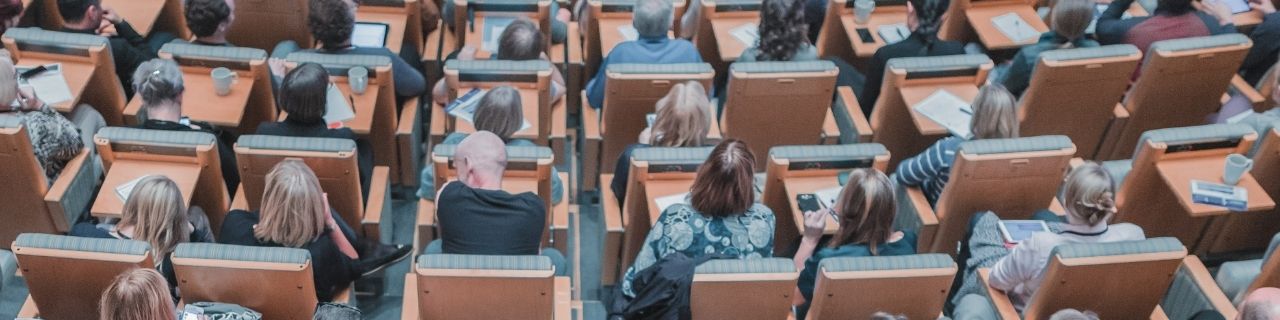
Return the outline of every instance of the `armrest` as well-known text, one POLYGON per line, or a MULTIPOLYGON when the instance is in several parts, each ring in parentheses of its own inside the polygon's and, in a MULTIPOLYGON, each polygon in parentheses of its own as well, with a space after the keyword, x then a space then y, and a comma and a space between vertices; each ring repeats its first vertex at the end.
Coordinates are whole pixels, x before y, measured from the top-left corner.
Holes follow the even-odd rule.
MULTIPOLYGON (((605 241, 603 250, 602 263, 603 268, 601 276, 602 284, 614 284, 619 270, 618 264, 621 262, 622 237, 625 231, 625 218, 622 214, 622 209, 610 186, 602 186, 600 190, 600 203, 604 217, 605 225, 605 241)), ((601 174, 601 181, 612 181, 614 174, 601 174)))
POLYGON ((251 211, 247 204, 247 200, 243 183, 238 185, 237 191, 232 200, 230 208, 232 210, 238 210, 251 211))
POLYGON ((914 229, 918 230, 918 252, 932 252, 933 237, 939 225, 937 216, 924 195, 921 189, 912 187, 898 186, 898 211, 894 229, 899 230, 914 229))
POLYGON ((600 110, 590 107, 586 95, 586 91, 580 92, 582 104, 581 113, 581 126, 584 136, 582 148, 582 179, 579 184, 579 188, 583 190, 590 190, 599 187, 600 184, 599 175, 602 170, 600 155, 603 146, 602 121, 600 114, 600 110))
MULTIPOLYGON (((1193 255, 1189 255, 1183 259, 1181 267, 1174 281, 1175 285, 1171 286, 1161 306, 1161 312, 1166 313, 1172 313, 1179 317, 1192 315, 1179 313, 1193 313, 1190 310, 1176 308, 1184 301, 1173 301, 1169 299, 1178 296, 1201 296, 1216 311, 1223 315, 1227 319, 1236 319, 1237 311, 1230 300, 1216 283, 1207 269, 1199 258, 1193 255), (1190 287, 1177 284, 1188 279, 1190 287), (1166 306, 1173 309, 1165 312, 1166 306), (1192 289, 1198 292, 1184 292, 1192 289)), ((1194 312, 1199 312, 1198 308, 1194 312)))
POLYGON ((417 281, 415 272, 411 269, 405 276, 404 283, 403 300, 401 318, 403 320, 420 320, 420 312, 418 306, 417 281))
MULTIPOLYGON (((370 184, 370 191, 366 205, 363 219, 361 223, 365 238, 377 239, 382 243, 388 243, 391 239, 382 239, 382 225, 381 220, 384 215, 390 216, 392 212, 392 206, 391 195, 389 191, 390 184, 389 179, 389 168, 385 166, 374 167, 370 184)), ((389 237, 391 233, 384 233, 389 237)))
POLYGON ((17 318, 30 319, 38 319, 39 312, 30 294, 28 294, 22 306, 17 315, 17 318))
POLYGON ((420 116, 422 107, 418 98, 413 98, 407 102, 405 107, 401 110, 399 122, 396 132, 396 137, 398 148, 400 169, 397 176, 400 186, 417 186, 420 167, 423 153, 421 149, 422 136, 420 116))
POLYGON ((436 223, 436 212, 434 202, 423 199, 418 201, 417 212, 417 216, 415 224, 415 254, 421 253, 426 247, 428 243, 436 238, 436 231, 435 227, 436 223))
MULTIPOLYGON (((591 140, 602 141, 603 138, 601 130, 601 125, 600 110, 589 106, 587 106, 582 109, 582 125, 586 139, 591 140)), ((585 105, 590 105, 584 101, 587 101, 587 94, 584 89, 580 94, 581 98, 585 105)))
POLYGON ((87 211, 93 200, 95 188, 101 178, 100 173, 96 172, 89 156, 88 148, 82 148, 79 154, 68 163, 46 193, 44 199, 48 214, 59 232, 68 232, 71 225, 79 218, 81 214, 87 211))
POLYGON ((980 284, 986 289, 986 296, 991 302, 997 313, 1001 319, 1011 319, 1016 320, 1021 319, 1021 317, 1007 296, 1004 292, 989 286, 990 268, 980 268, 978 272, 980 284))
POLYGON ((1232 89, 1247 99, 1252 104, 1255 111, 1260 112, 1265 111, 1265 103, 1267 99, 1251 85, 1248 84, 1239 74, 1233 76, 1230 83, 1232 89))
POLYGON ((572 319, 571 310, 572 312, 571 283, 569 277, 559 276, 554 278, 554 294, 553 298, 554 302, 554 318, 557 320, 568 320, 572 319))
POLYGON ((836 102, 837 106, 843 106, 843 110, 847 113, 852 122, 853 127, 856 131, 857 142, 863 142, 861 143, 871 142, 873 131, 866 115, 862 113, 860 105, 851 87, 845 86, 837 87, 838 99, 836 102))

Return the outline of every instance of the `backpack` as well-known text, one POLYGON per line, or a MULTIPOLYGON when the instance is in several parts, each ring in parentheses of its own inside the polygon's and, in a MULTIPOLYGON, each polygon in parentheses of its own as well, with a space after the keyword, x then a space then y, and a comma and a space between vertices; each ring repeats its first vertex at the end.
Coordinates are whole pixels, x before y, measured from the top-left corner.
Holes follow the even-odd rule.
POLYGON ((609 320, 623 319, 627 320, 644 319, 676 319, 683 320, 692 319, 690 303, 690 292, 694 273, 697 266, 711 259, 733 258, 732 256, 717 254, 710 254, 692 258, 678 251, 667 255, 654 264, 638 272, 631 283, 635 298, 628 298, 621 292, 621 284, 615 288, 614 300, 610 307, 609 320))
MULTIPOLYGON (((210 320, 262 320, 262 314, 255 311, 235 304, 215 302, 196 302, 186 306, 185 314, 201 315, 210 320)), ((179 319, 184 319, 187 317, 183 317, 179 319)))

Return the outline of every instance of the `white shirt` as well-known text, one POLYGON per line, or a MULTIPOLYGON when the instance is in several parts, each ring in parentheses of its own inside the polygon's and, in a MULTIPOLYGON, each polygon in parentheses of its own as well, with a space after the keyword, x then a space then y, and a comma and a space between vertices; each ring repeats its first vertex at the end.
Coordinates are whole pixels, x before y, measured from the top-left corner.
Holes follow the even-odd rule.
POLYGON ((1016 308, 1021 311, 1031 299, 1032 295, 1037 291, 1044 277, 1044 271, 1047 267, 1053 248, 1063 244, 1092 243, 1103 243, 1146 239, 1143 230, 1138 226, 1127 223, 1108 225, 1102 224, 1091 226, 1079 226, 1067 224, 1061 224, 1062 233, 1044 232, 1036 233, 1029 239, 1017 245, 1010 254, 999 260, 991 270, 989 286, 1005 291, 1016 308))

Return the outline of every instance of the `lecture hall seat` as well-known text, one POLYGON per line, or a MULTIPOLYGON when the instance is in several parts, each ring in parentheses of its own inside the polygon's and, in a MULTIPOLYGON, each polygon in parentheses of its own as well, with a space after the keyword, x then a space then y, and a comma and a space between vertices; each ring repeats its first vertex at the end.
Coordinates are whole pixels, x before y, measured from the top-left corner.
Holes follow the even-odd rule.
POLYGON ((107 39, 94 35, 49 31, 33 28, 10 28, 4 33, 3 40, 6 49, 11 53, 15 66, 29 66, 53 64, 61 64, 63 76, 67 81, 73 100, 51 105, 60 112, 68 115, 78 104, 88 104, 98 111, 104 118, 108 125, 119 126, 125 124, 122 113, 127 103, 124 89, 118 76, 107 39))
MULTIPOLYGON (((882 172, 886 169, 890 154, 882 145, 872 143, 862 144, 785 146, 774 146, 768 153, 768 164, 763 185, 756 185, 757 190, 761 190, 760 201, 770 208, 776 217, 775 238, 775 248, 789 250, 801 237, 804 221, 803 213, 794 205, 795 194, 808 193, 833 187, 841 187, 846 183, 848 172, 860 168, 873 168, 882 172)), ((825 234, 834 234, 839 225, 834 219, 828 219, 825 234)), ((775 253, 785 251, 776 249, 775 253)))
POLYGON ((1280 254, 1276 254, 1280 247, 1280 233, 1277 233, 1272 239, 1262 258, 1249 260, 1226 262, 1221 265, 1215 277, 1217 284, 1222 289, 1224 294, 1235 302, 1239 302, 1252 291, 1264 287, 1280 287, 1280 254))
MULTIPOLYGON (((311 319, 318 301, 315 289, 312 260, 309 252, 305 249, 278 247, 261 247, 206 243, 181 243, 175 249, 172 259, 183 301, 188 302, 211 301, 236 304, 261 313, 264 319, 311 319)), ((334 303, 354 305, 353 283, 345 289, 334 293, 334 303)))
POLYGON ((896 58, 889 61, 883 75, 884 83, 872 113, 868 116, 870 130, 874 130, 871 141, 882 144, 895 156, 890 160, 887 173, 891 173, 902 160, 920 153, 938 140, 949 135, 946 129, 914 110, 915 105, 942 90, 962 100, 971 102, 977 94, 980 85, 985 84, 989 72, 994 65, 987 56, 974 54, 930 57, 896 58))
POLYGON ((106 288, 113 282, 115 277, 136 268, 154 268, 155 264, 149 244, 143 241, 76 237, 35 233, 25 233, 18 236, 12 247, 28 291, 25 303, 17 316, 20 318, 67 319, 96 319, 98 315, 98 304, 106 288))
POLYGON ((832 97, 836 94, 836 77, 839 71, 832 62, 823 60, 798 62, 737 62, 730 66, 729 77, 719 123, 721 131, 725 138, 744 140, 756 156, 756 169, 761 172, 768 162, 767 155, 770 148, 780 145, 800 145, 819 144, 824 140, 823 127, 827 118, 831 118, 832 97))
POLYGON ((791 313, 791 304, 795 290, 795 284, 798 273, 792 260, 785 258, 756 257, 744 259, 715 259, 706 261, 696 267, 690 292, 690 309, 693 319, 786 319, 791 313))
POLYGON ((607 187, 601 187, 608 193, 602 193, 601 200, 606 222, 606 230, 603 260, 602 279, 621 279, 638 255, 651 228, 661 214, 661 210, 652 199, 689 192, 699 168, 709 156, 714 147, 667 148, 652 147, 636 149, 632 155, 626 191, 626 202, 618 205, 611 189, 607 187), (614 217, 621 217, 618 222, 614 217))
POLYGON ((548 257, 534 255, 526 256, 433 254, 418 255, 413 271, 405 275, 404 300, 401 318, 406 320, 429 319, 571 319, 570 281, 568 277, 555 276, 556 269, 548 257))
POLYGON ((1076 156, 1093 159, 1116 110, 1124 108, 1118 102, 1129 85, 1133 70, 1137 67, 1142 55, 1134 46, 1125 44, 1090 48, 1080 48, 1045 51, 1040 57, 1031 76, 1030 84, 1019 101, 1020 134, 1024 136, 1051 135, 1067 135, 1077 146, 1076 156))
MULTIPOLYGON (((146 166, 152 164, 180 167, 195 165, 198 169, 198 174, 195 178, 194 187, 189 194, 184 192, 184 196, 188 198, 190 206, 199 206, 207 213, 213 232, 217 233, 229 208, 230 196, 224 180, 215 134, 199 131, 170 131, 115 127, 108 127, 100 130, 95 137, 95 144, 102 161, 107 178, 95 201, 100 202, 106 197, 117 197, 113 190, 120 185, 106 183, 112 176, 112 171, 116 163, 124 163, 129 171, 120 174, 135 175, 139 172, 149 173, 146 166)), ((168 176, 180 185, 180 189, 189 182, 183 177, 168 176)), ((95 203, 95 209, 101 203, 95 203)))
POLYGON ((826 319, 865 319, 877 312, 906 315, 909 319, 935 319, 941 315, 957 268, 950 256, 942 254, 920 254, 903 256, 837 257, 822 260, 819 265, 813 296, 807 318, 811 320, 826 319))
POLYGON ((55 181, 48 181, 43 169, 35 156, 27 129, 20 121, 20 117, 0 117, 0 157, 6 159, 7 165, 0 166, 0 174, 9 182, 0 187, 0 193, 6 194, 5 201, 0 201, 0 220, 6 221, 0 224, 0 249, 9 250, 15 239, 22 233, 62 234, 68 232, 83 212, 88 211, 102 174, 94 169, 93 159, 89 157, 89 145, 81 150, 63 169, 55 181))

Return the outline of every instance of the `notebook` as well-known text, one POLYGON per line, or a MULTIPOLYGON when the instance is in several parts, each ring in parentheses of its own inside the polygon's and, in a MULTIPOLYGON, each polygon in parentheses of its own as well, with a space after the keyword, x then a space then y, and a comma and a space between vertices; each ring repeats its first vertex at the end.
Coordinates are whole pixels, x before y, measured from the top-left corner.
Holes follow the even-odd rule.
POLYGON ((114 190, 119 199, 123 202, 127 201, 135 187, 140 181, 149 175, 144 175, 134 179, 121 184, 117 186, 114 190))
POLYGON ((660 212, 664 211, 669 207, 676 204, 689 204, 689 193, 687 192, 682 193, 659 197, 655 198, 654 200, 657 205, 660 212))
POLYGON ((633 41, 637 40, 639 36, 638 34, 638 30, 635 29, 633 25, 629 24, 618 25, 617 29, 619 33, 625 41, 633 41))
POLYGON ((1236 212, 1242 212, 1247 210, 1248 190, 1242 187, 1220 184, 1196 180, 1191 180, 1192 192, 1192 199, 1194 203, 1224 207, 1236 212))
POLYGON ((334 85, 330 84, 327 91, 326 104, 326 112, 323 118, 330 126, 354 119, 355 117, 354 111, 352 106, 353 100, 345 94, 334 85))
MULTIPOLYGON (((28 78, 19 78, 19 85, 30 85, 39 99, 47 104, 52 105, 64 102, 68 102, 74 99, 66 80, 61 71, 61 64, 50 64, 44 66, 47 70, 28 78)), ((29 66, 17 66, 15 70, 20 74, 36 68, 29 66)))
POLYGON ((954 136, 969 139, 972 135, 970 128, 972 113, 970 103, 965 101, 945 90, 940 89, 912 107, 916 111, 945 128, 954 136))
POLYGON ((759 37, 758 29, 758 25, 754 23, 747 23, 730 30, 730 35, 732 36, 740 42, 749 47, 755 45, 759 37))
POLYGON ((352 34, 352 45, 358 47, 365 47, 378 48, 385 47, 389 31, 389 25, 384 23, 372 22, 356 22, 352 34))
POLYGON ((889 24, 880 26, 877 28, 877 32, 886 45, 895 43, 903 40, 910 36, 911 32, 908 28, 905 23, 897 23, 893 24, 889 24))
MULTIPOLYGON (((457 118, 474 124, 474 114, 479 102, 487 91, 479 88, 474 88, 469 91, 446 106, 445 109, 447 113, 457 118)), ((518 131, 528 129, 532 125, 526 120, 524 120, 521 127, 518 131)))
POLYGON ((1008 38, 1016 42, 1020 42, 1038 37, 1041 34, 1033 28, 1016 13, 1011 12, 992 18, 992 22, 996 28, 1008 38))
POLYGON ((484 20, 484 24, 482 34, 482 50, 490 52, 497 52, 499 45, 499 40, 502 33, 510 23, 514 22, 514 18, 510 17, 486 17, 484 20))

